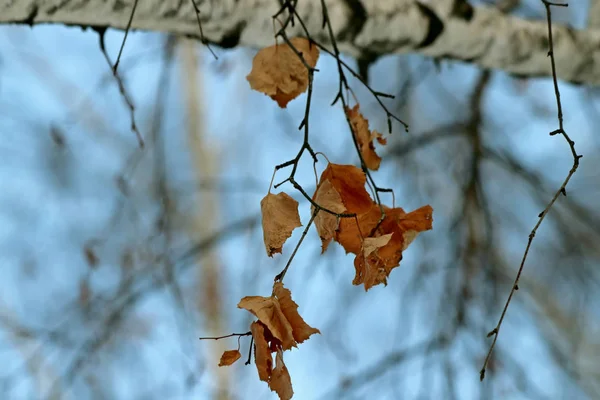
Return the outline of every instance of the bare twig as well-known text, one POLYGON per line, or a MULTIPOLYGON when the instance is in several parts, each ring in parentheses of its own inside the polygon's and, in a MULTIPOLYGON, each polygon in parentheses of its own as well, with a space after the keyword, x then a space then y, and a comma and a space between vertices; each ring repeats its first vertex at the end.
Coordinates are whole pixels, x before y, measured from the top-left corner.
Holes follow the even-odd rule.
POLYGON ((557 115, 559 128, 549 133, 552 136, 560 134, 564 137, 568 144, 573 157, 573 165, 563 182, 545 208, 538 216, 539 219, 529 235, 527 244, 516 276, 509 295, 502 312, 499 320, 496 326, 492 331, 488 333, 488 337, 494 336, 480 373, 480 380, 484 379, 487 366, 489 362, 499 334, 500 329, 510 303, 514 294, 519 288, 518 284, 531 246, 534 238, 539 227, 560 195, 566 196, 566 187, 579 165, 579 161, 582 155, 577 154, 575 147, 575 143, 566 132, 563 125, 563 116, 555 64, 552 30, 551 6, 564 7, 568 7, 568 4, 556 3, 545 0, 541 0, 546 8, 549 44, 549 50, 548 55, 551 61, 552 73, 554 87, 557 106, 557 115))
MULTIPOLYGON (((144 148, 144 141, 142 136, 137 127, 134 114, 135 108, 131 99, 126 90, 123 82, 117 71, 118 59, 114 67, 113 67, 105 46, 105 36, 106 28, 97 28, 96 30, 99 35, 99 41, 100 49, 104 57, 112 71, 114 77, 118 85, 119 90, 129 109, 131 122, 131 130, 135 133, 140 148, 144 148)), ((124 44, 127 34, 126 35, 122 44, 124 44)), ((119 52, 119 58, 121 55, 119 52)))
POLYGON ((252 335, 251 331, 247 331, 249 332, 241 333, 234 333, 226 335, 213 337, 199 337, 199 340, 218 340, 222 339, 236 336, 240 337, 245 336, 250 336, 252 335))

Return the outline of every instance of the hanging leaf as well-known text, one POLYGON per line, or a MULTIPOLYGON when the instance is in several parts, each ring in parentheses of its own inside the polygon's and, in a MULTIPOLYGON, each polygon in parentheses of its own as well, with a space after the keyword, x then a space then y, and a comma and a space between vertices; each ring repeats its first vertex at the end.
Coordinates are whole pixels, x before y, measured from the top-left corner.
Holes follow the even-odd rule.
POLYGON ((293 347, 297 347, 297 343, 301 343, 314 333, 320 333, 318 329, 313 328, 308 325, 297 312, 298 305, 291 298, 291 292, 283 286, 282 282, 276 282, 273 287, 273 294, 271 297, 251 296, 244 297, 238 304, 238 308, 246 309, 258 318, 261 323, 265 325, 271 335, 278 341, 277 345, 281 345, 284 350, 288 350, 293 347))
POLYGON ((242 299, 238 304, 238 308, 246 309, 256 316, 268 329, 273 336, 280 342, 284 350, 290 349, 296 345, 293 335, 292 327, 282 311, 279 303, 275 297, 248 296, 242 299))
POLYGON ((223 354, 218 365, 219 366, 227 366, 231 365, 239 359, 241 358, 241 353, 237 350, 228 350, 223 353, 223 354))
POLYGON ((281 253, 283 244, 291 235, 293 230, 298 227, 302 226, 298 211, 298 202, 288 195, 282 192, 276 195, 269 193, 261 200, 262 222, 264 241, 268 257, 272 257, 276 253, 281 253))
POLYGON ((386 283, 387 276, 383 260, 379 257, 378 250, 388 244, 393 234, 392 233, 381 236, 372 238, 365 238, 363 243, 362 252, 357 255, 354 262, 356 274, 352 284, 357 285, 364 284, 366 290, 379 283, 386 283))
POLYGON ((325 180, 329 180, 331 184, 339 194, 346 209, 346 212, 361 214, 369 210, 373 202, 369 194, 365 189, 366 177, 362 170, 352 165, 342 165, 330 163, 321 175, 319 185, 323 183, 325 180))
MULTIPOLYGON (((339 194, 328 179, 324 179, 319 185, 312 199, 320 206, 339 214, 345 213, 346 209, 339 194)), ((334 215, 331 214, 324 211, 320 211, 315 218, 314 222, 318 233, 322 242, 322 253, 324 253, 339 227, 340 219, 334 215)), ((311 209, 312 214, 314 211, 314 205, 311 209)))
POLYGON ((274 283, 274 293, 278 300, 282 311, 292 328, 293 339, 298 343, 302 343, 313 334, 321 332, 318 329, 310 327, 297 312, 298 306, 292 299, 290 290, 286 289, 281 282, 274 283))
POLYGON ((380 283, 387 284, 387 279, 394 268, 398 266, 402 258, 402 253, 421 231, 432 229, 432 208, 427 205, 407 214, 400 208, 391 209, 384 206, 386 215, 376 232, 379 237, 364 239, 362 254, 358 254, 354 262, 356 274, 353 284, 357 285, 364 284, 366 290, 380 283), (378 238, 390 235, 385 244, 378 238))
POLYGON ((278 394, 280 400, 287 400, 291 399, 293 395, 293 391, 291 382, 291 378, 283 360, 283 352, 279 349, 276 354, 276 366, 273 370, 271 378, 269 385, 270 389, 278 394))
POLYGON ((363 241, 379 223, 382 214, 379 206, 375 203, 371 201, 370 208, 366 212, 358 214, 356 218, 345 218, 341 220, 339 228, 335 236, 335 240, 344 248, 347 253, 359 254, 361 252, 363 241))
MULTIPOLYGON (((281 108, 285 108, 289 102, 307 90, 309 78, 308 70, 298 55, 286 42, 261 49, 255 56, 250 74, 246 77, 252 89, 264 93, 276 101, 281 108)), ((297 37, 290 40, 294 48, 301 53, 306 62, 311 68, 315 68, 319 55, 319 51, 316 45, 303 38, 297 37)))
POLYGON ((249 311, 256 316, 259 320, 252 323, 250 328, 255 344, 254 350, 255 362, 260 379, 267 382, 271 390, 276 392, 281 399, 290 399, 293 395, 290 376, 283 360, 283 351, 288 350, 303 342, 315 333, 320 333, 318 329, 310 327, 298 313, 298 305, 292 300, 290 291, 284 287, 282 282, 276 282, 273 286, 273 293, 271 297, 251 296, 245 297, 238 303, 238 307, 249 311), (273 369, 272 352, 276 352, 276 365, 273 369))
POLYGON ((326 219, 319 221, 316 225, 325 250, 332 239, 341 244, 347 253, 352 253, 356 255, 354 263, 356 274, 352 284, 358 285, 364 284, 366 290, 380 283, 386 284, 392 269, 398 266, 402 258, 402 253, 420 232, 431 229, 433 209, 427 205, 407 214, 402 208, 391 208, 375 203, 365 188, 366 177, 362 170, 351 165, 329 164, 322 174, 313 201, 327 203, 341 211, 340 199, 345 211, 335 212, 356 214, 356 218, 341 218, 339 222, 326 219), (382 212, 386 213, 382 221, 382 212))
POLYGON ((261 380, 267 382, 269 381, 272 373, 272 358, 268 343, 265 337, 265 326, 260 322, 255 321, 251 325, 251 330, 255 346, 255 364, 257 368, 260 381, 261 380))
POLYGON ((352 125, 352 131, 357 141, 360 152, 367 168, 373 170, 378 170, 382 159, 375 153, 374 140, 377 140, 379 144, 384 145, 388 142, 387 141, 382 134, 374 130, 370 132, 368 122, 359 111, 359 104, 356 104, 351 110, 348 106, 345 109, 346 114, 352 125))

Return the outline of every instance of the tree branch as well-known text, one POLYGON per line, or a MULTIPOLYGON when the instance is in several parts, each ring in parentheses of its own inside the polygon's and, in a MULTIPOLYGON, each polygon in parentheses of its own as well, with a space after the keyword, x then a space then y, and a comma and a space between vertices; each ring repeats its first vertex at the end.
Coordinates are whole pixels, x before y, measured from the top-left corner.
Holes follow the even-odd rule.
MULTIPOLYGON (((479 6, 474 7, 465 2, 456 8, 454 0, 328 0, 327 4, 335 37, 341 51, 359 59, 376 57, 396 53, 417 53, 439 59, 460 60, 490 69, 499 69, 524 77, 550 77, 550 71, 547 61, 547 47, 546 26, 543 21, 532 21, 504 14, 494 7, 479 6)), ((275 43, 271 17, 280 7, 279 0, 221 0, 217 2, 196 0, 205 41, 229 48, 238 46, 263 47, 275 43)), ((0 0, 0 24, 15 23, 26 24, 55 23, 85 27, 107 27, 123 29, 128 25, 134 0, 70 0, 0 0)), ((595 60, 600 58, 600 28, 592 27, 586 30, 577 30, 556 24, 553 29, 558 78, 566 81, 591 85, 600 85, 600 68, 595 60)), ((131 26, 135 29, 170 32, 200 39, 197 15, 192 1, 139 0, 131 26)), ((321 28, 320 0, 305 0, 298 2, 296 10, 315 39, 326 45, 331 43, 328 33, 321 28)), ((287 32, 290 37, 302 33, 300 25, 288 26, 287 32)))
POLYGON ((588 13, 588 28, 600 29, 600 0, 590 0, 590 3, 588 13))

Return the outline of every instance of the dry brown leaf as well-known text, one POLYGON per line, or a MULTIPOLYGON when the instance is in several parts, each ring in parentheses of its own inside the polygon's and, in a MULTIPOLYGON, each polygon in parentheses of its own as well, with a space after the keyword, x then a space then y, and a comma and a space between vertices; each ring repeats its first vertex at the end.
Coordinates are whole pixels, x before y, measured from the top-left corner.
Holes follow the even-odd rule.
POLYGON ((386 283, 387 276, 383 261, 379 256, 378 250, 389 243, 394 233, 390 233, 382 236, 376 237, 365 238, 363 243, 362 252, 355 259, 355 263, 356 274, 352 284, 357 285, 364 284, 365 290, 369 289, 373 286, 380 283, 386 283))
POLYGON ((364 239, 363 248, 363 252, 364 256, 369 256, 378 249, 388 244, 393 234, 391 232, 390 234, 386 234, 382 236, 376 237, 371 237, 364 239))
POLYGON ((345 218, 340 221, 340 225, 335 237, 335 240, 341 245, 342 245, 347 253, 359 254, 361 251, 364 238, 368 236, 377 225, 381 216, 381 211, 379 207, 376 203, 372 202, 369 211, 360 214, 355 218, 345 218))
POLYGON ((281 400, 290 400, 293 395, 293 391, 291 382, 291 378, 283 360, 283 354, 282 350, 278 350, 276 354, 276 365, 272 373, 271 379, 269 382, 269 386, 272 391, 276 392, 281 400))
MULTIPOLYGON (((276 101, 281 108, 285 108, 289 102, 307 90, 309 77, 307 68, 295 52, 287 43, 283 43, 265 48, 259 51, 254 58, 251 73, 246 77, 252 89, 266 94, 276 101)), ((315 68, 319 55, 319 51, 316 45, 312 44, 305 38, 296 37, 289 40, 294 48, 301 53, 309 67, 315 68)))
POLYGON ((241 353, 237 350, 226 350, 222 355, 219 363, 218 366, 227 366, 231 365, 239 359, 241 358, 241 353))
POLYGON ((393 268, 397 266, 402 258, 402 252, 416 237, 418 233, 432 228, 432 208, 428 205, 407 214, 400 208, 390 208, 376 204, 365 189, 366 178, 361 169, 350 165, 329 164, 321 176, 317 190, 312 199, 316 201, 318 196, 326 197, 326 193, 334 199, 333 204, 337 201, 335 194, 339 195, 345 208, 344 213, 353 213, 357 214, 355 218, 341 218, 339 222, 330 223, 323 228, 317 227, 325 249, 330 241, 329 236, 333 230, 333 239, 341 245, 347 253, 352 253, 356 255, 355 266, 357 273, 354 281, 359 283, 369 282, 366 286, 384 282, 393 268), (394 234, 385 245, 378 247, 376 252, 364 253, 364 246, 376 245, 379 237, 394 234), (381 224, 382 209, 386 214, 381 224))
POLYGON ((275 195, 269 192, 261 201, 262 221, 264 241, 268 257, 272 257, 274 253, 281 253, 283 244, 290 237, 293 230, 298 227, 302 226, 298 211, 298 202, 284 192, 275 195))
POLYGON ((362 214, 370 209, 373 202, 369 194, 365 189, 366 177, 362 170, 352 165, 342 165, 330 163, 326 169, 322 173, 319 184, 328 179, 331 184, 339 194, 348 213, 353 213, 362 214))
POLYGON ((355 277, 352 283, 355 285, 363 284, 366 292, 367 291, 374 286, 382 283, 387 284, 387 278, 388 276, 383 261, 376 252, 366 256, 361 254, 357 255, 354 261, 355 271, 355 277))
POLYGON ((273 336, 280 341, 284 350, 288 350, 296 345, 293 335, 292 327, 281 310, 279 302, 274 297, 246 296, 237 304, 238 308, 246 309, 256 316, 268 329, 273 336))
MULTIPOLYGON (((339 194, 328 179, 325 179, 319 184, 313 197, 313 200, 322 207, 339 214, 345 213, 346 209, 339 194)), ((314 222, 318 233, 322 242, 322 253, 324 253, 335 234, 339 226, 340 221, 338 217, 329 213, 322 211, 320 211, 315 218, 314 222)), ((311 207, 311 213, 314 212, 314 207, 311 207)))
POLYGON ((292 299, 290 290, 286 289, 281 282, 274 283, 274 293, 278 300, 282 311, 292 327, 293 338, 298 343, 302 343, 313 334, 321 332, 317 329, 309 326, 298 313, 298 306, 292 299))
MULTIPOLYGON (((357 285, 364 284, 366 290, 380 283, 386 284, 392 269, 398 266, 402 258, 402 253, 418 233, 432 228, 432 208, 427 205, 407 214, 400 208, 391 209, 384 206, 386 216, 378 228, 376 234, 382 235, 391 235, 384 245, 377 247, 375 251, 371 251, 372 247, 370 247, 356 257, 354 262, 356 274, 353 284, 357 285)), ((369 246, 373 244, 368 238, 364 240, 369 246)), ((379 212, 377 219, 381 216, 379 212)))
POLYGON ((352 131, 357 141, 363 159, 367 168, 373 170, 378 170, 382 159, 376 154, 373 141, 376 139, 379 143, 383 145, 387 143, 387 141, 382 134, 374 130, 370 132, 367 118, 363 117, 359 110, 359 104, 357 104, 351 109, 348 107, 344 108, 353 128, 352 131))
POLYGON ((254 321, 251 325, 251 330, 255 346, 255 362, 258 371, 259 379, 266 382, 270 380, 272 372, 272 364, 273 362, 267 339, 266 340, 265 333, 266 328, 262 323, 254 321))

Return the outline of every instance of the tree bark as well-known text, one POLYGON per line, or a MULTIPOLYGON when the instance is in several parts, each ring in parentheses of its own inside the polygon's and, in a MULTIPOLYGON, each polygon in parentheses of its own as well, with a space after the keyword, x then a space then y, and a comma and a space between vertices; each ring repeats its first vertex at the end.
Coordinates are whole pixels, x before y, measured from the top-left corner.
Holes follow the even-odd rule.
POLYGON ((600 0, 590 0, 590 4, 588 14, 588 28, 599 29, 600 27, 600 0))
MULTIPOLYGON (((325 0, 340 49, 353 57, 373 59, 386 54, 415 53, 440 59, 457 60, 478 65, 483 68, 498 69, 524 77, 550 77, 550 64, 547 59, 548 47, 547 21, 531 21, 504 14, 495 8, 482 6, 475 7, 462 0, 325 0)), ((209 42, 228 48, 239 46, 260 48, 274 43, 273 34, 278 25, 271 17, 280 7, 280 0, 194 0, 200 9, 204 36, 209 42)), ((108 27, 123 29, 127 26, 135 0, 0 0, 0 23, 55 23, 88 27, 108 27)), ((555 53, 559 79, 589 85, 600 85, 600 27, 592 26, 584 31, 556 24, 553 28, 555 53)), ((200 35, 192 0, 139 0, 131 28, 169 32, 198 38, 200 35)), ((313 37, 325 44, 329 43, 327 31, 321 28, 322 20, 321 0, 299 0, 297 8, 313 37)), ((302 32, 298 23, 287 31, 292 36, 302 32)), ((555 14, 561 12, 561 8, 553 8, 555 14)))

